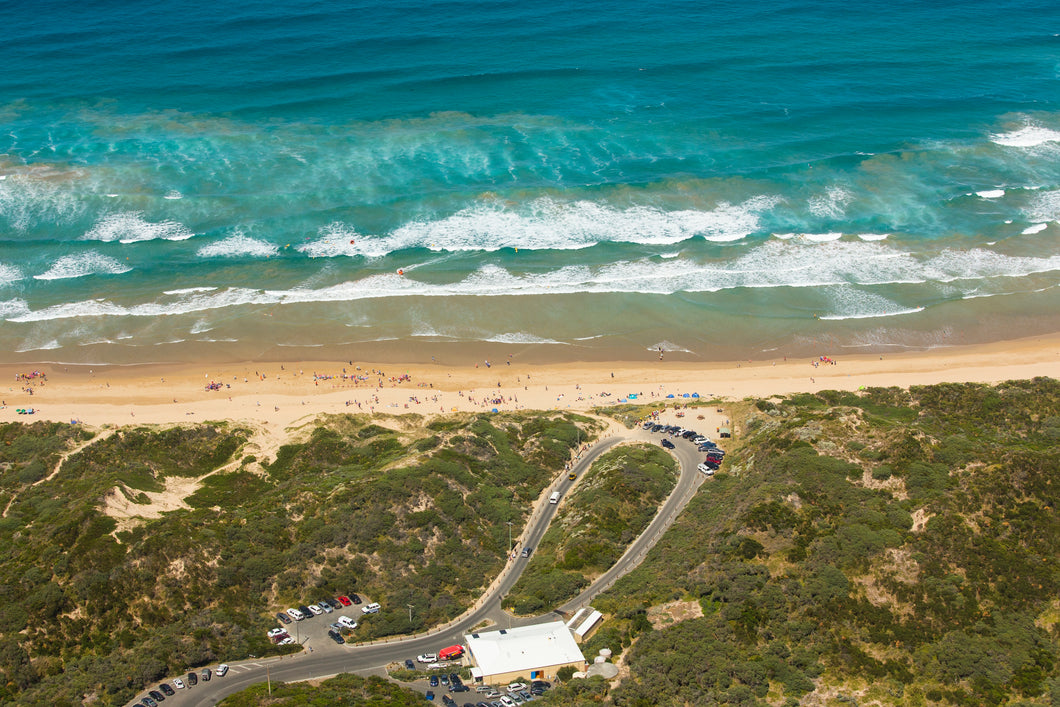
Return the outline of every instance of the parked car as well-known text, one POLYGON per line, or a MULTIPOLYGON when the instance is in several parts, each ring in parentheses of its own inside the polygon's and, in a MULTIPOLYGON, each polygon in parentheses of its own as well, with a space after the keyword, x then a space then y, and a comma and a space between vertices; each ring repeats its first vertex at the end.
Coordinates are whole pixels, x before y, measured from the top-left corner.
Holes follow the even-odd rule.
POLYGON ((437 675, 431 675, 429 678, 429 685, 432 687, 439 687, 439 679, 437 675))
POLYGON ((351 599, 347 595, 342 595, 337 598, 341 605, 347 607, 351 605, 352 603, 351 599))
POLYGON ((284 612, 277 612, 276 617, 281 623, 285 624, 289 624, 293 621, 290 616, 284 612))
POLYGON ((429 701, 433 701, 435 697, 435 695, 433 691, 429 690, 425 693, 425 698, 429 701))
POLYGON ((344 615, 338 617, 337 623, 341 624, 344 628, 352 629, 357 628, 358 624, 357 622, 344 615))
POLYGON ((520 682, 515 682, 508 685, 506 689, 508 693, 517 692, 523 690, 528 686, 520 682))
POLYGON ((314 612, 310 610, 308 606, 303 605, 297 608, 302 613, 305 618, 310 618, 316 615, 321 612, 314 612))
POLYGON ((449 680, 448 675, 444 674, 437 677, 442 685, 447 685, 449 684, 449 680))
POLYGON ((328 613, 332 613, 334 609, 330 605, 327 601, 319 601, 316 605, 324 612, 328 613))
POLYGON ((182 679, 176 677, 173 681, 174 686, 178 689, 185 689, 185 684, 182 679))
POLYGON ((339 632, 331 628, 328 632, 328 636, 338 644, 344 644, 345 641, 339 632))
POLYGON ((298 609, 294 608, 289 608, 286 612, 288 616, 289 616, 297 621, 305 620, 306 615, 298 609))
POLYGON ((667 439, 666 440, 665 438, 661 440, 661 446, 668 449, 674 449, 675 445, 667 439))
POLYGON ((378 613, 381 609, 381 604, 373 602, 366 605, 361 608, 361 609, 364 614, 373 614, 378 613))
POLYGON ((353 604, 358 605, 362 603, 362 601, 358 594, 352 592, 348 595, 351 600, 353 604))
POLYGON ((211 669, 205 667, 201 672, 201 679, 204 681, 210 681, 212 677, 211 669))
POLYGON ((151 690, 149 693, 151 697, 157 701, 164 701, 165 697, 162 693, 157 690, 151 690))
POLYGON ((141 704, 147 707, 157 707, 157 702, 149 696, 142 698, 141 704))
POLYGON ((444 704, 448 707, 455 707, 455 701, 450 695, 443 694, 442 699, 444 704))
POLYGON ((411 659, 406 659, 404 662, 405 668, 408 670, 415 670, 416 667, 414 663, 411 659))
POLYGON ((316 604, 310 604, 307 608, 312 615, 317 616, 322 615, 324 612, 322 608, 316 604))
POLYGON ((337 610, 341 609, 343 605, 335 598, 329 598, 325 600, 333 609, 337 610))
POLYGON ((216 675, 219 677, 223 677, 228 671, 230 667, 226 664, 220 664, 216 670, 216 675))
POLYGON ((417 657, 417 661, 421 663, 432 663, 437 662, 437 655, 432 653, 425 653, 417 657))
POLYGON ((194 671, 189 671, 187 675, 187 679, 189 686, 193 686, 197 685, 198 681, 198 677, 194 671))
POLYGON ((709 476, 713 474, 716 469, 712 468, 711 466, 706 463, 700 463, 697 468, 701 472, 709 476))
POLYGON ((287 634, 286 629, 278 627, 271 629, 267 632, 267 637, 272 638, 282 636, 287 634))
POLYGON ((158 688, 167 696, 173 696, 175 693, 174 689, 167 683, 161 683, 158 688))

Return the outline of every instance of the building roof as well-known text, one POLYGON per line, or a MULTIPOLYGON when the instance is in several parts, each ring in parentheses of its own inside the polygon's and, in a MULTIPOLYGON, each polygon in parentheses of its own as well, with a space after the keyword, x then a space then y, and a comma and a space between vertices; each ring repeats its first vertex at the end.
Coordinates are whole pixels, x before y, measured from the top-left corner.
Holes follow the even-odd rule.
POLYGON ((465 642, 475 662, 485 675, 534 670, 544 667, 584 661, 584 657, 562 620, 547 623, 520 627, 511 629, 465 635, 465 642))
POLYGON ((584 637, 602 618, 602 613, 594 609, 591 613, 574 632, 579 639, 584 637))

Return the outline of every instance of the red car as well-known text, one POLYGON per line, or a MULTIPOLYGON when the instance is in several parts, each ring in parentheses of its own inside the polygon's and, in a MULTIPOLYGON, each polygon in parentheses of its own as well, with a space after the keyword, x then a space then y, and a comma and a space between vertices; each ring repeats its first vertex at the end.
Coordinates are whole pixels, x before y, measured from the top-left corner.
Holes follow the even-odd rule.
POLYGON ((344 595, 338 597, 338 601, 344 606, 351 606, 352 603, 349 597, 344 595))

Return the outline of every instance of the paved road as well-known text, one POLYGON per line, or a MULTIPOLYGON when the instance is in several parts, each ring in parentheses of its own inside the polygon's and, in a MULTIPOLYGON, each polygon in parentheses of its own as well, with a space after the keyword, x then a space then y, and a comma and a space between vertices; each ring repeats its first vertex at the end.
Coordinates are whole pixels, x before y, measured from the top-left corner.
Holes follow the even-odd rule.
MULTIPOLYGON (((501 601, 515 584, 529 560, 518 557, 511 561, 477 606, 453 622, 426 635, 364 645, 339 646, 321 636, 325 630, 304 624, 314 637, 306 640, 308 650, 297 655, 233 663, 227 676, 180 691, 166 700, 165 707, 204 707, 215 704, 226 696, 267 680, 289 682, 329 677, 344 672, 385 675, 385 666, 390 663, 415 658, 418 654, 437 651, 444 646, 461 643, 471 628, 488 621, 502 627, 533 624, 558 618, 555 611, 541 617, 514 618, 501 608, 501 601)), ((614 566, 581 594, 557 609, 567 614, 585 604, 639 564, 664 531, 690 500, 705 477, 697 471, 699 455, 690 443, 677 439, 674 451, 680 463, 681 472, 677 485, 652 522, 614 566)), ((545 500, 534 512, 523 535, 523 546, 537 547, 559 507, 546 502, 551 491, 559 490, 564 496, 577 481, 570 481, 565 473, 542 496, 545 500)), ((628 441, 658 442, 661 436, 638 429, 602 440, 585 453, 574 468, 579 480, 595 459, 618 444, 628 441)), ((307 621, 322 627, 331 622, 318 617, 307 621)))

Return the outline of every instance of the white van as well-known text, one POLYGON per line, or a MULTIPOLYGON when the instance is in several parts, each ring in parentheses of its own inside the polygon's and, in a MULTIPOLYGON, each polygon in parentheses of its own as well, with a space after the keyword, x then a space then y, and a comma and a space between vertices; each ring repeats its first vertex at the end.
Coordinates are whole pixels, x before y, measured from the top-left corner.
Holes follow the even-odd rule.
POLYGON ((549 503, 554 505, 557 504, 562 494, 558 491, 554 491, 551 495, 549 499, 549 503))
POLYGON ((304 614, 299 610, 294 608, 290 608, 286 612, 289 616, 297 621, 301 621, 306 618, 304 614))
POLYGON ((370 614, 379 613, 381 608, 380 604, 372 602, 364 606, 361 609, 364 614, 370 614))

